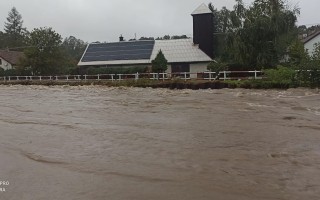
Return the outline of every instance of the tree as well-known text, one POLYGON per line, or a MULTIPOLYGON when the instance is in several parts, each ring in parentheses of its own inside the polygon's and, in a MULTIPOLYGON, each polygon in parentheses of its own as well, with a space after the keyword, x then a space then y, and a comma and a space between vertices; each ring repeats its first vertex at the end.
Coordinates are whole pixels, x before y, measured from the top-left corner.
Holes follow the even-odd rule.
POLYGON ((154 40, 170 40, 183 39, 187 39, 190 38, 186 35, 177 35, 169 36, 171 35, 166 35, 163 37, 158 37, 154 40))
POLYGON ((9 13, 7 18, 7 22, 5 22, 5 25, 4 30, 7 37, 7 45, 10 47, 14 47, 23 46, 24 44, 24 40, 27 33, 26 27, 25 29, 23 26, 23 22, 21 14, 19 13, 15 7, 13 7, 9 13))
POLYGON ((1 31, 0 32, 0 49, 5 49, 3 48, 7 47, 7 38, 6 34, 1 31))
POLYGON ((156 73, 158 73, 165 72, 168 68, 168 62, 161 50, 160 50, 156 57, 152 62, 152 71, 156 73))
POLYGON ((142 41, 140 40, 151 40, 151 41, 155 40, 154 37, 142 37, 138 40, 142 41))
POLYGON ((175 36, 171 36, 171 39, 188 39, 187 35, 173 35, 175 36))
POLYGON ((315 86, 319 87, 320 85, 320 43, 316 43, 314 46, 315 49, 313 54, 312 56, 312 60, 311 65, 308 66, 308 70, 311 70, 310 73, 309 79, 312 87, 316 87, 315 86))
POLYGON ((300 35, 308 34, 308 28, 304 25, 302 25, 298 27, 299 36, 300 35))
POLYGON ((297 17, 299 14, 299 9, 297 8, 290 9, 285 0, 255 0, 249 7, 245 6, 242 0, 236 0, 236 4, 231 12, 225 8, 220 11, 213 10, 217 17, 218 31, 225 33, 226 45, 225 53, 226 51, 228 55, 226 57, 229 62, 233 62, 249 66, 252 68, 271 67, 276 66, 286 53, 287 48, 298 33, 296 25, 297 17))
POLYGON ((66 58, 66 62, 64 64, 64 72, 69 74, 71 73, 75 73, 77 66, 77 64, 81 58, 85 49, 87 44, 83 41, 80 39, 75 38, 77 37, 71 36, 67 38, 66 37, 62 44, 62 49, 64 54, 66 58))
POLYGON ((73 36, 71 36, 67 38, 66 37, 62 44, 62 46, 66 52, 71 58, 76 60, 79 61, 87 45, 84 41, 73 36))
POLYGON ((304 45, 300 40, 295 40, 289 47, 288 51, 289 63, 291 67, 298 69, 300 69, 305 66, 308 61, 309 63, 310 57, 307 51, 305 50, 304 45))
POLYGON ((215 80, 219 79, 220 73, 222 71, 226 71, 228 68, 226 64, 221 62, 220 60, 216 61, 217 60, 210 62, 208 66, 207 65, 207 69, 211 71, 211 72, 215 72, 215 80))
POLYGON ((36 28, 30 33, 30 37, 28 39, 28 44, 30 47, 25 50, 25 57, 22 61, 23 66, 27 67, 31 67, 34 74, 41 75, 51 75, 56 74, 63 73, 63 64, 67 61, 62 51, 60 46, 62 42, 62 37, 51 28, 36 28))

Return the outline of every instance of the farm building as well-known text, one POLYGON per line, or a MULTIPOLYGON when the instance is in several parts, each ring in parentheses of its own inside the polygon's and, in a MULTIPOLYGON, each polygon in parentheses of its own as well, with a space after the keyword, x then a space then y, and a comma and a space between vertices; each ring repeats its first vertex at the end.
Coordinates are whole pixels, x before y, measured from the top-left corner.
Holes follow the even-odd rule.
MULTIPOLYGON (((213 24, 213 15, 210 9, 205 4, 201 4, 192 14, 193 18, 193 39, 162 40, 140 41, 123 41, 122 35, 119 42, 107 43, 93 43, 88 45, 78 65, 82 70, 91 67, 130 67, 145 66, 151 68, 152 61, 157 55, 160 50, 162 51, 168 61, 168 73, 186 72, 195 73, 200 73, 206 71, 208 64, 213 60, 213 33, 214 29, 213 24)), ((192 78, 195 78, 196 74, 192 74, 192 78)))

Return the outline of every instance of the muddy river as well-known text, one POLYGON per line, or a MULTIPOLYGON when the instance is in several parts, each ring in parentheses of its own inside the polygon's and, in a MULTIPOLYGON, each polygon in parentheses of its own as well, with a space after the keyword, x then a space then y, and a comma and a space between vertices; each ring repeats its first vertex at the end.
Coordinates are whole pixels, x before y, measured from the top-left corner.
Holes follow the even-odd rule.
POLYGON ((0 199, 7 200, 195 200, 303 200, 320 200, 320 94, 319 90, 291 89, 286 91, 268 90, 201 90, 197 91, 181 90, 126 88, 111 88, 95 86, 81 87, 0 86, 0 199))

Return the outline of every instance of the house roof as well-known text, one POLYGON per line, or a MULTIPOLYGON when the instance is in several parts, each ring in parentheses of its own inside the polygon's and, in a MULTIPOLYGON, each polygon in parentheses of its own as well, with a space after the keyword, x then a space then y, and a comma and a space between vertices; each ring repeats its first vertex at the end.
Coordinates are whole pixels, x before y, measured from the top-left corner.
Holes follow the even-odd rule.
POLYGON ((139 41, 131 42, 133 41, 129 42, 106 43, 100 44, 90 44, 87 49, 82 59, 82 62, 101 61, 106 61, 127 60, 138 60, 149 59, 151 55, 154 45, 155 41, 139 41))
POLYGON ((320 31, 318 31, 313 34, 303 39, 302 41, 305 45, 307 43, 316 37, 320 35, 320 31))
POLYGON ((155 58, 160 50, 162 51, 169 63, 186 62, 209 62, 213 60, 206 54, 201 50, 200 50, 198 45, 194 45, 192 39, 178 39, 176 40, 157 40, 151 57, 151 60, 155 59, 155 58))
POLYGON ((11 51, 0 50, 0 57, 7 61, 9 63, 13 65, 17 65, 18 64, 20 59, 24 57, 24 53, 23 52, 11 51))
POLYGON ((203 3, 204 4, 202 4, 190 15, 194 15, 205 14, 212 13, 212 12, 207 5, 203 3))
POLYGON ((142 64, 151 64, 152 60, 155 58, 160 50, 161 49, 169 63, 184 62, 209 62, 213 60, 199 49, 198 45, 194 45, 192 39, 179 39, 177 40, 166 40, 144 41, 119 42, 115 43, 97 44, 89 44, 83 56, 78 65, 81 66, 104 65, 119 65, 142 64))

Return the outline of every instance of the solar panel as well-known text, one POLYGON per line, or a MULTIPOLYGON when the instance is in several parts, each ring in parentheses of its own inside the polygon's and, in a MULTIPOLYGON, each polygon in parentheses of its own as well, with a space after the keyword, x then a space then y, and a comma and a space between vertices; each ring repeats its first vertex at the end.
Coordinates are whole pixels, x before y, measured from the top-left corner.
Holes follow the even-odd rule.
POLYGON ((82 62, 105 61, 124 60, 137 60, 150 59, 152 52, 154 47, 155 41, 133 41, 131 42, 122 42, 112 43, 94 44, 90 44, 85 53, 82 59, 82 62))

